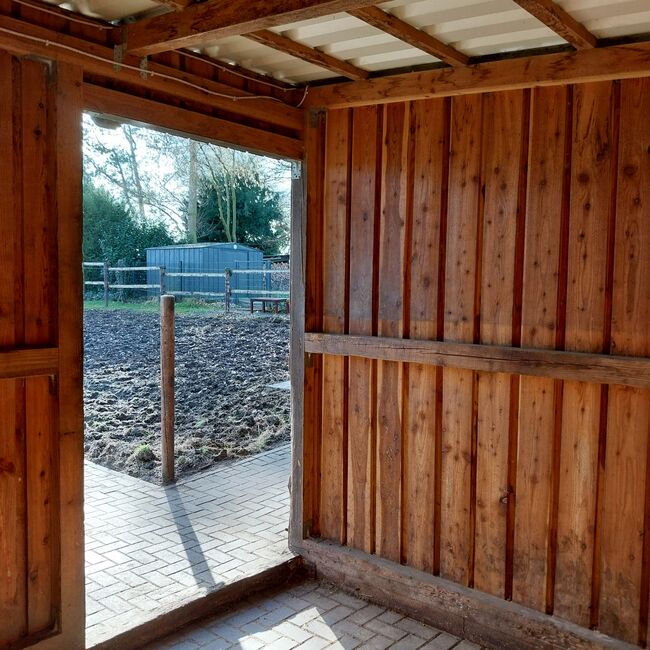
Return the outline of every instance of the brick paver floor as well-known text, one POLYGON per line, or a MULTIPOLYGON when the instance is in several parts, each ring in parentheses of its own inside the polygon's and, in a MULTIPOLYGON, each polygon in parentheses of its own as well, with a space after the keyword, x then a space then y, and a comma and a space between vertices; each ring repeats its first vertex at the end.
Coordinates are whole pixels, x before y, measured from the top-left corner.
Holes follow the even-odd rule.
POLYGON ((157 613, 186 602, 242 577, 252 575, 286 560, 291 556, 287 546, 287 529, 289 514, 288 478, 290 469, 290 446, 286 445, 241 461, 227 463, 172 486, 163 488, 92 463, 85 463, 85 487, 87 643, 89 647, 153 618, 157 613))
POLYGON ((393 611, 371 604, 342 592, 327 584, 310 581, 276 593, 254 597, 243 602, 238 608, 199 623, 161 641, 148 646, 148 650, 186 650, 239 648, 243 650, 255 650, 262 648, 277 650, 337 648, 354 649, 358 648, 378 650, 386 648, 440 650, 480 650, 479 646, 411 619, 393 611))

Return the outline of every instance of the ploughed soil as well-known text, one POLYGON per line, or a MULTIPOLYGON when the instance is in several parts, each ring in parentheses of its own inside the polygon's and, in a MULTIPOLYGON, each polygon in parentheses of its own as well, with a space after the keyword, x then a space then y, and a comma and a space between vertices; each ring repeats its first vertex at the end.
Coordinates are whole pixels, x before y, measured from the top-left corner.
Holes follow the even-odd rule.
MULTIPOLYGON (((176 363, 176 472, 178 478, 211 466, 223 460, 248 456, 288 441, 290 437, 290 391, 270 388, 269 384, 288 380, 289 319, 282 315, 254 316, 208 312, 199 314, 177 314, 175 319, 176 363)), ((160 385, 159 356, 160 334, 158 313, 124 310, 85 310, 85 359, 84 386, 86 459, 149 481, 160 482, 160 385)))

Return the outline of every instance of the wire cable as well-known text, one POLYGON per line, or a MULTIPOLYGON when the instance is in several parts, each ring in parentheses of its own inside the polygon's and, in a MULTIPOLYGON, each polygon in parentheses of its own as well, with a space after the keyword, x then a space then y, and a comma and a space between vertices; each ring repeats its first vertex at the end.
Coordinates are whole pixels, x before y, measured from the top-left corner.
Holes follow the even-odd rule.
MULTIPOLYGON (((273 96, 259 95, 249 95, 237 96, 208 89, 200 85, 166 73, 147 69, 121 62, 116 62, 110 59, 64 44, 0 27, 0 32, 41 44, 46 47, 53 47, 105 63, 138 72, 144 79, 156 77, 169 80, 197 90, 208 95, 230 100, 234 103, 252 100, 269 100, 291 107, 282 100, 273 96)), ((300 108, 306 99, 310 86, 306 86, 301 100, 296 107, 300 108)))

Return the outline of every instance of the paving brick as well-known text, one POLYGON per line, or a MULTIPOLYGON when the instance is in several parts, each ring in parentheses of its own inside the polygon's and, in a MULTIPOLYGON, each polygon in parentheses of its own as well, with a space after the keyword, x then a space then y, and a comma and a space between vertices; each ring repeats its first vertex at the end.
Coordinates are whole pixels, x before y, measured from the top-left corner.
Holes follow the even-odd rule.
POLYGON ((447 633, 442 633, 434 639, 427 643, 426 645, 422 646, 423 650, 448 650, 454 647, 460 640, 459 638, 454 636, 447 633))
MULTIPOLYGON (((90 645, 108 640, 111 636, 151 617, 153 610, 195 597, 228 582, 273 566, 289 557, 286 529, 289 509, 289 496, 286 488, 290 465, 290 446, 285 446, 199 474, 194 478, 163 488, 88 462, 85 466, 85 490, 87 606, 88 614, 87 637, 90 645), (272 523, 277 530, 271 533, 272 523)), ((310 603, 292 602, 294 606, 276 615, 279 622, 310 603)), ((251 638, 248 647, 260 647, 260 640, 251 638)), ((230 640, 215 638, 216 645, 231 644, 230 640)), ((260 609, 260 616, 268 612, 260 609)))

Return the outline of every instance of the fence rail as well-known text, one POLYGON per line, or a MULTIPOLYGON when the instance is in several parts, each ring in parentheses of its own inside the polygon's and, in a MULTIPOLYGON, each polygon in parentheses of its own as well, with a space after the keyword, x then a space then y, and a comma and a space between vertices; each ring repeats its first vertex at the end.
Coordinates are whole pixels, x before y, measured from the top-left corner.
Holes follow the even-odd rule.
POLYGON ((111 289, 142 289, 146 290, 158 289, 160 295, 193 296, 224 298, 227 309, 230 305, 230 296, 234 295, 253 294, 264 296, 287 296, 290 291, 264 289, 260 288, 234 289, 230 287, 230 277, 238 275, 289 275, 289 269, 233 269, 227 272, 168 272, 164 266, 142 266, 132 267, 120 266, 112 267, 106 262, 83 262, 83 268, 93 268, 102 269, 103 280, 84 280, 84 286, 103 287, 105 306, 109 301, 109 293, 111 289), (170 289, 166 282, 167 278, 224 278, 225 284, 223 291, 190 291, 170 289), (132 284, 124 283, 122 277, 116 282, 111 282, 110 273, 147 272, 158 272, 159 283, 132 284))

